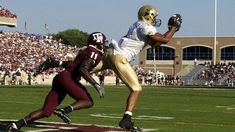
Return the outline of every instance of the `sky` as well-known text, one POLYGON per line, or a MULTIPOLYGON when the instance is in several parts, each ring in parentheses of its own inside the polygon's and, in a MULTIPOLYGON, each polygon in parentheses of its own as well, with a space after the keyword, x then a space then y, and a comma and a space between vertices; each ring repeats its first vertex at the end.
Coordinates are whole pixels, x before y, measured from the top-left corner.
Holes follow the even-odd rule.
MULTIPOLYGON (((214 4, 215 0, 0 0, 0 5, 8 9, 17 15, 18 19, 17 26, 16 28, 0 27, 0 30, 7 31, 14 31, 34 33, 38 34, 55 33, 53 34, 69 29, 78 29, 85 32, 90 33, 97 31, 103 32, 109 39, 114 39, 118 40, 127 33, 129 26, 137 20, 137 13, 140 7, 144 5, 151 5, 157 8, 159 14, 158 18, 162 20, 162 25, 156 29, 163 34, 167 31, 167 22, 170 16, 176 13, 180 13, 182 15, 183 19, 181 30, 175 34, 175 37, 208 36, 214 36, 215 31, 214 30, 214 4), (49 30, 45 31, 45 24, 47 24, 49 30), (27 24, 27 29, 25 32, 25 21, 27 24)), ((234 14, 235 10, 234 6, 235 4, 235 0, 217 0, 217 36, 235 36, 235 19, 234 14)))

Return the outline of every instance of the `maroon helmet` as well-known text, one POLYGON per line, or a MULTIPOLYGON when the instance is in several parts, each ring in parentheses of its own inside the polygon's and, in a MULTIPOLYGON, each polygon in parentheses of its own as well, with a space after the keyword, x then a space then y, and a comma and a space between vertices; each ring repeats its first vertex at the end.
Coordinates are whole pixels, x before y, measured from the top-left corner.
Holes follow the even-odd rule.
POLYGON ((103 47, 106 41, 106 37, 103 33, 99 32, 95 32, 91 33, 88 37, 87 41, 88 45, 92 45, 96 46, 99 51, 103 53, 103 47))

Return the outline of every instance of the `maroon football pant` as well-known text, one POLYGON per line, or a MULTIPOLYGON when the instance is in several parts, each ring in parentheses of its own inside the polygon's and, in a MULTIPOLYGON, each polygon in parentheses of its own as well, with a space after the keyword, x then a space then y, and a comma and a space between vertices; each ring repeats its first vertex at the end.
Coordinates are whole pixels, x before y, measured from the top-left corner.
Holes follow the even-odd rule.
POLYGON ((56 108, 57 106, 61 104, 67 94, 74 99, 78 101, 81 100, 89 101, 93 102, 93 101, 90 95, 86 89, 80 82, 76 81, 76 79, 71 77, 71 73, 65 70, 54 77, 52 84, 52 88, 50 92, 48 94, 45 100, 43 108, 43 114, 47 116, 50 116, 56 108))

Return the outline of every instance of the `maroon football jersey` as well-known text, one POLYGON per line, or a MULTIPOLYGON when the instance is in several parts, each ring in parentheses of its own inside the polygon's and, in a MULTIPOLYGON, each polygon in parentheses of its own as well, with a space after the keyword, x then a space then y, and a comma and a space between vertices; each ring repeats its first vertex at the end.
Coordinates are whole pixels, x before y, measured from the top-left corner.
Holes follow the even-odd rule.
POLYGON ((74 60, 74 61, 71 62, 68 66, 67 68, 66 66, 66 70, 72 72, 70 73, 76 74, 76 77, 80 76, 79 75, 78 69, 80 64, 81 64, 81 62, 88 58, 92 59, 93 61, 93 62, 90 67, 89 65, 90 70, 96 66, 101 60, 101 54, 93 45, 89 45, 84 47, 78 51, 78 54, 74 60))

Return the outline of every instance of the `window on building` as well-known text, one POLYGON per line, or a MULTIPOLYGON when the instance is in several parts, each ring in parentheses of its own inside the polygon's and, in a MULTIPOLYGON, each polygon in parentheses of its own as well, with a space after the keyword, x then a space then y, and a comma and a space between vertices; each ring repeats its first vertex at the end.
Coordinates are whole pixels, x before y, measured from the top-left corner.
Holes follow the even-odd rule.
POLYGON ((221 60, 235 60, 235 46, 232 46, 228 47, 221 49, 221 60))
MULTIPOLYGON (((171 48, 167 47, 159 47, 155 49, 156 60, 174 60, 175 50, 171 48)), ((154 49, 150 48, 148 50, 147 48, 147 53, 146 57, 148 57, 145 59, 149 60, 153 60, 154 58, 153 50, 154 49)))
POLYGON ((208 48, 209 47, 197 46, 192 46, 194 47, 190 47, 183 49, 183 60, 194 60, 196 58, 198 60, 212 60, 212 49, 208 48))

